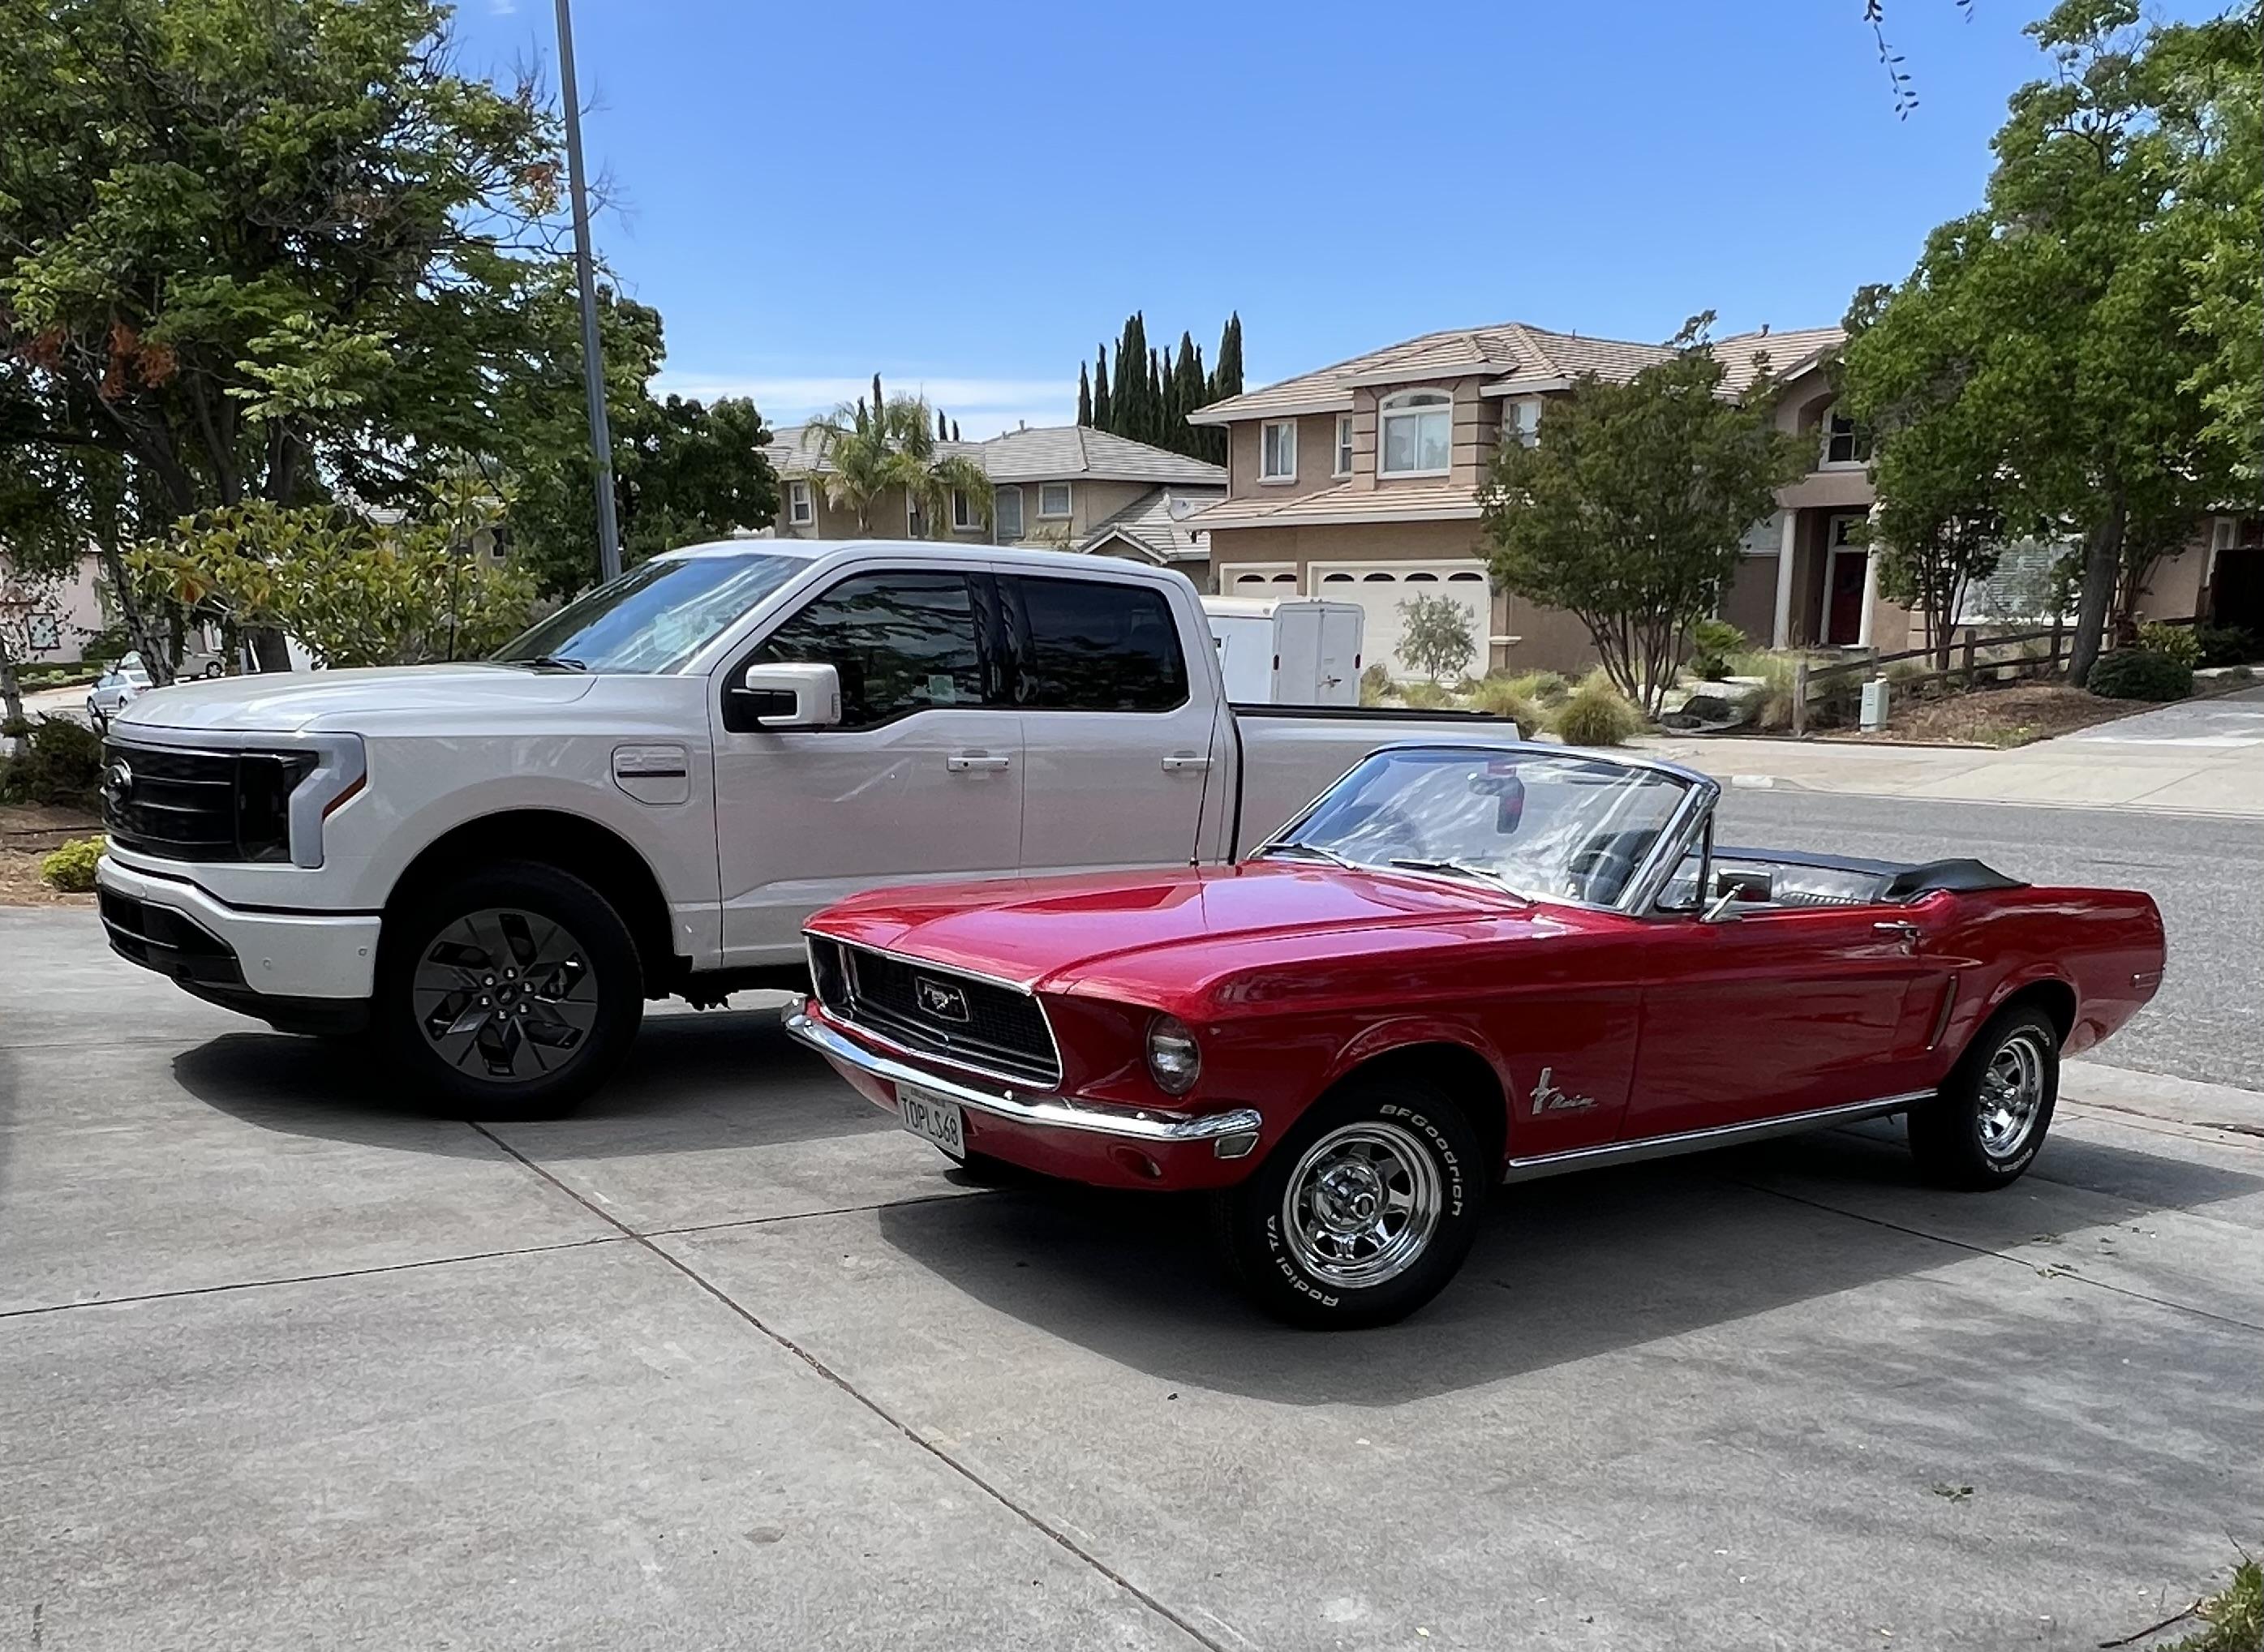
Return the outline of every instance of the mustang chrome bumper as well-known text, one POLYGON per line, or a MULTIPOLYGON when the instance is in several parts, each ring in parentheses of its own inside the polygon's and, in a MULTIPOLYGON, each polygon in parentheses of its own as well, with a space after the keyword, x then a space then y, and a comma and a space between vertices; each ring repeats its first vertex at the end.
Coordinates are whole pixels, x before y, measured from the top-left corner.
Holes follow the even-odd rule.
POLYGON ((1264 1121, 1255 1109, 1236 1108, 1209 1114, 1179 1117, 1051 1097, 1028 1100, 1007 1092, 987 1090, 918 1068, 874 1049, 809 1014, 806 1002, 787 1006, 781 1021, 787 1034, 831 1059, 892 1084, 904 1083, 948 1098, 970 1111, 1023 1125, 1098 1134, 1130 1141, 1167 1145, 1209 1141, 1217 1158, 1243 1158, 1255 1148, 1264 1121))

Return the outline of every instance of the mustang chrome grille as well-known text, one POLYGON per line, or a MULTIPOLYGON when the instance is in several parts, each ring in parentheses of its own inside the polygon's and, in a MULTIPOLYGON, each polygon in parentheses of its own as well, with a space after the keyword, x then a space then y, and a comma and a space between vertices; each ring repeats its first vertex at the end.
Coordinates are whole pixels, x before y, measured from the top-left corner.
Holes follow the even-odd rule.
POLYGON ((816 997, 835 1015, 908 1047, 968 1069, 1051 1090, 1063 1081, 1059 1054, 1041 1008, 1029 993, 976 976, 911 961, 877 951, 813 936, 809 938, 816 997))

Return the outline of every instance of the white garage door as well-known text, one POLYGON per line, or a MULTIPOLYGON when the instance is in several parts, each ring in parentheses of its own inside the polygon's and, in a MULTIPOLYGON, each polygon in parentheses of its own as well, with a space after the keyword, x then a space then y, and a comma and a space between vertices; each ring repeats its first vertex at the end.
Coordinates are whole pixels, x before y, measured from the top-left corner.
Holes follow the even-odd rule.
POLYGON ((1483 675, 1491 656, 1487 642, 1491 628, 1491 590, 1483 564, 1473 560, 1435 563, 1313 564, 1309 595, 1357 603, 1366 614, 1362 654, 1368 663, 1382 662, 1395 677, 1420 676, 1400 658, 1397 650, 1402 627, 1400 605, 1422 596, 1448 598, 1462 603, 1469 615, 1471 638, 1477 646, 1468 668, 1473 675, 1483 675))

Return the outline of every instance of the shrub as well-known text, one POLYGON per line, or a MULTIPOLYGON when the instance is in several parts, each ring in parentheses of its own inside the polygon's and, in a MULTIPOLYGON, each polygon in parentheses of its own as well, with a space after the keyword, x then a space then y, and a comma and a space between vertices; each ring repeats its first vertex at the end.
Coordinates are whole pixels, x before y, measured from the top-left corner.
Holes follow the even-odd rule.
POLYGON ((106 839, 99 835, 71 840, 42 859, 40 870, 41 878, 52 887, 65 893, 87 893, 94 889, 96 864, 106 848, 106 839))
POLYGON ((1473 696, 1477 708, 1491 714, 1513 719, 1522 735, 1536 732, 1546 725, 1546 713, 1537 700, 1518 692, 1515 680, 1491 677, 1478 684, 1473 696))
POLYGON ((46 716, 30 728, 28 741, 20 754, 0 769, 0 801, 93 808, 99 786, 104 760, 102 741, 91 729, 64 718, 46 716))
POLYGON ((1381 705, 1394 693, 1395 686, 1386 667, 1379 662, 1366 666, 1360 677, 1360 704, 1370 706, 1381 705))
POLYGON ((2207 667, 2240 666, 2264 655, 2264 645, 2260 645, 2254 633, 2243 627, 2198 626, 2192 630, 2200 652, 2198 663, 2207 667))
POLYGON ((1545 707, 1559 704, 1571 694, 1571 685, 1562 674, 1549 670, 1534 670, 1506 679, 1509 690, 1520 697, 1537 703, 1545 707))
POLYGON ((2159 650, 2143 648, 2118 649, 2098 659, 2092 670, 2086 685, 2091 692, 2106 698, 2152 701, 2171 701, 2188 697, 2192 692, 2193 668, 2159 650))
POLYGON ((1719 681, 1730 675, 1729 662, 1731 656, 1745 649, 1747 639, 1738 627, 1717 618, 1698 620, 1691 628, 1692 656, 1691 670, 1702 680, 1719 681))
POLYGON ((1424 681, 1403 685, 1401 692, 1404 703, 1411 708, 1428 710, 1451 707, 1455 705, 1454 696, 1445 686, 1433 682, 1424 681))
POLYGON ((2149 622, 2139 627, 2139 647, 2164 656, 2190 670, 2202 663, 2203 648, 2194 627, 2149 622))
POLYGON ((1644 728, 1644 720, 1635 707, 1600 671, 1590 674, 1554 714, 1552 729, 1570 745, 1613 746, 1622 744, 1644 728))

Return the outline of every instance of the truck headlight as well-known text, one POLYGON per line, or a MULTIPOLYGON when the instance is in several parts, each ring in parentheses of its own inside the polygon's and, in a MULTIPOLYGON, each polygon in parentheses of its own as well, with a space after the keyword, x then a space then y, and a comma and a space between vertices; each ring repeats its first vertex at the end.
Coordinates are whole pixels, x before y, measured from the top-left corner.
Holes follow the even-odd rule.
POLYGON ((1146 1039, 1146 1063, 1152 1079, 1164 1092, 1175 1096, 1186 1093, 1197 1082, 1201 1066, 1200 1051, 1193 1032, 1181 1021, 1169 1015, 1159 1015, 1150 1024, 1146 1039))

